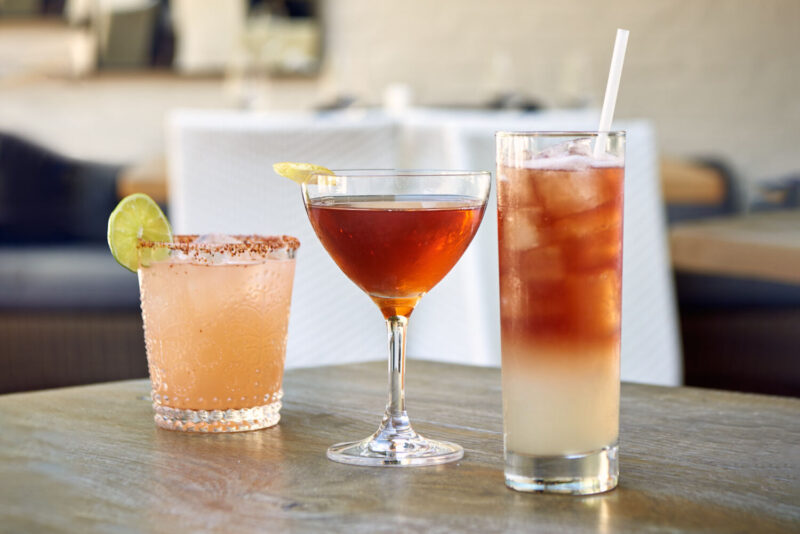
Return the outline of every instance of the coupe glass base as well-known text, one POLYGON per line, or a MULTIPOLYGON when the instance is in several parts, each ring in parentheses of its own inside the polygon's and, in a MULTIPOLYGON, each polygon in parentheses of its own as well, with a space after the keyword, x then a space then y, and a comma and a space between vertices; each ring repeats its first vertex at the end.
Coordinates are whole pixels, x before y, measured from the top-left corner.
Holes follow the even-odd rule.
POLYGON ((327 457, 331 460, 342 463, 361 466, 385 466, 392 467, 437 465, 460 460, 464 455, 463 447, 453 443, 427 439, 416 433, 411 427, 406 412, 400 412, 393 417, 387 414, 378 430, 372 436, 360 441, 340 443, 332 446, 327 450, 327 457))
POLYGON ((618 461, 618 446, 614 445, 592 452, 578 455, 538 457, 521 454, 506 450, 505 485, 514 490, 524 492, 555 493, 577 495, 589 495, 609 491, 617 487, 619 470, 618 461))
POLYGON ((402 452, 394 451, 376 451, 371 447, 372 439, 335 444, 327 450, 327 457, 331 460, 342 463, 361 466, 383 466, 392 467, 415 466, 432 466, 460 460, 464 453, 461 446, 449 442, 430 440, 418 435, 415 440, 396 444, 402 452))

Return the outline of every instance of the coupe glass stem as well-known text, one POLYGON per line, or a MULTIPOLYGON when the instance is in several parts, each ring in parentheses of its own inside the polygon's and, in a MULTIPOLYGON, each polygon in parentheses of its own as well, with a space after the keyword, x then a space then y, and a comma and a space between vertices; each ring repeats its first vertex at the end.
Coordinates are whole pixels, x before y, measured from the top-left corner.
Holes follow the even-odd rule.
POLYGON ((418 434, 412 429, 405 408, 405 352, 408 317, 396 315, 386 318, 389 346, 389 397, 383 419, 377 431, 365 440, 337 444, 330 447, 327 452, 328 458, 345 463, 360 465, 406 466, 417 465, 435 465, 460 459, 463 455, 463 450, 460 446, 447 442, 426 439, 418 434))
POLYGON ((393 316, 386 320, 388 333, 389 351, 389 399, 386 409, 383 426, 394 428, 394 432, 401 433, 410 431, 409 420, 405 408, 405 353, 408 318, 401 316, 393 316))

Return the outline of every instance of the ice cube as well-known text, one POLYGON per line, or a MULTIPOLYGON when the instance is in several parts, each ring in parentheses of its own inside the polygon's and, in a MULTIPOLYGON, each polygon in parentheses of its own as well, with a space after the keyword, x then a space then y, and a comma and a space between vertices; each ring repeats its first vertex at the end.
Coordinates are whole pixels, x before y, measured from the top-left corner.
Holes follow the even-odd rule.
POLYGON ((195 242, 199 244, 210 244, 214 245, 219 244, 236 244, 244 242, 235 237, 230 235, 218 233, 209 233, 198 236, 195 242))
POLYGON ((545 333, 541 330, 551 328, 564 320, 567 309, 567 303, 559 297, 557 284, 541 283, 531 284, 525 283, 518 277, 508 276, 501 277, 501 319, 504 329, 508 332, 518 331, 533 333, 545 333))
POLYGON ((614 203, 608 203, 591 210, 581 212, 555 221, 552 226, 554 234, 558 239, 576 239, 587 238, 613 229, 619 232, 622 221, 622 206, 614 203))
POLYGON ((565 271, 564 260, 562 252, 558 247, 547 246, 527 250, 521 253, 520 258, 520 269, 523 274, 524 279, 535 283, 541 282, 557 281, 564 277, 565 271))
POLYGON ((231 258, 230 253, 223 248, 219 249, 215 246, 220 245, 239 244, 244 242, 233 236, 219 233, 210 233, 198 236, 195 242, 197 244, 210 246, 211 249, 207 251, 203 250, 199 251, 199 257, 204 259, 204 261, 213 265, 228 263, 231 258))
POLYGON ((505 207, 513 207, 524 206, 531 207, 539 205, 536 196, 536 191, 532 182, 533 178, 532 172, 526 168, 517 168, 502 166, 498 167, 498 205, 501 209, 505 207))
POLYGON ((593 146, 594 140, 589 138, 581 138, 548 147, 523 161, 520 166, 531 169, 576 171, 597 168, 620 167, 624 165, 623 157, 603 153, 599 158, 593 156, 593 146))
POLYGON ((622 257, 622 246, 619 229, 609 229, 592 237, 579 240, 574 247, 570 247, 567 262, 571 272, 591 273, 600 272, 610 269, 619 269, 622 257))
POLYGON ((546 158, 559 158, 567 156, 582 156, 591 157, 592 153, 592 139, 588 138, 583 138, 571 140, 566 142, 551 146, 539 152, 536 156, 537 159, 546 158))
POLYGON ((501 230, 502 246, 507 249, 513 251, 525 250, 539 246, 541 241, 537 226, 541 212, 540 208, 519 208, 514 210, 509 210, 508 214, 504 213, 501 219, 501 230))
POLYGON ((610 200, 609 190, 605 187, 605 182, 593 172, 574 172, 563 170, 542 170, 536 175, 535 184, 538 195, 547 214, 556 217, 561 217, 590 210, 610 200))
POLYGON ((559 241, 564 243, 567 268, 572 272, 597 272, 609 269, 617 269, 621 260, 622 244, 622 208, 620 204, 608 203, 592 210, 564 217, 555 222, 553 226, 554 234, 559 241))

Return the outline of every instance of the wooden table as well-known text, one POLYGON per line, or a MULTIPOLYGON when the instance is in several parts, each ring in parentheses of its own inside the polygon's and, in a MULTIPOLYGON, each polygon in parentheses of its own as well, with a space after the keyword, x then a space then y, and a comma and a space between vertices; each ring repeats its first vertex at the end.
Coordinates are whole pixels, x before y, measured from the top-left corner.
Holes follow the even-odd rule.
POLYGON ((325 458, 325 447, 334 442, 364 436, 375 428, 385 400, 385 363, 373 363, 289 371, 285 381, 286 396, 280 425, 269 430, 229 435, 190 435, 155 429, 147 396, 150 384, 144 380, 0 396, 0 532, 136 532, 213 531, 237 533, 263 531, 432 532, 458 531, 601 532, 701 531, 706 532, 798 532, 800 528, 800 400, 686 388, 667 388, 627 384, 622 387, 621 487, 607 494, 583 498, 518 493, 504 488, 502 469, 501 399, 499 370, 410 361, 408 381, 409 407, 416 428, 429 436, 457 441, 467 450, 461 462, 430 468, 361 468, 332 463, 325 458))
POLYGON ((695 221, 676 225, 670 231, 671 254, 680 309, 685 382, 694 385, 796 395, 800 395, 800 348, 800 219, 800 210, 783 210, 695 221))
POLYGON ((800 284, 800 210, 755 213, 750 215, 713 219, 677 225, 670 232, 670 244, 673 267, 679 271, 715 275, 740 277, 794 284, 800 284))

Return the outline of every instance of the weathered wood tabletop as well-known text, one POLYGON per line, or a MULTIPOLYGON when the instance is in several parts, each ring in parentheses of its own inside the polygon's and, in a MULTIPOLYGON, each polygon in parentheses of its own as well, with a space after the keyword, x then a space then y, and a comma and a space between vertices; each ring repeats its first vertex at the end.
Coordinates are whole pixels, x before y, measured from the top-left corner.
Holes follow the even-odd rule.
POLYGON ((800 399, 749 395, 697 389, 623 385, 621 428, 621 482, 618 490, 588 498, 515 493, 503 486, 501 399, 499 370, 411 361, 408 366, 409 411, 417 429, 429 436, 455 441, 466 448, 462 462, 427 468, 364 468, 335 464, 324 457, 328 444, 367 435, 375 429, 385 400, 385 364, 375 363, 289 371, 285 381, 285 401, 280 425, 264 431, 224 435, 191 435, 155 429, 148 400, 149 383, 144 380, 0 396, 0 532, 12 532, 335 531, 360 532, 483 532, 506 531, 545 532, 800 532, 800 399))
POLYGON ((800 210, 784 210, 786 211, 765 212, 697 221, 676 225, 670 231, 670 246, 673 267, 681 271, 705 274, 754 278, 774 282, 800 284, 800 210))

